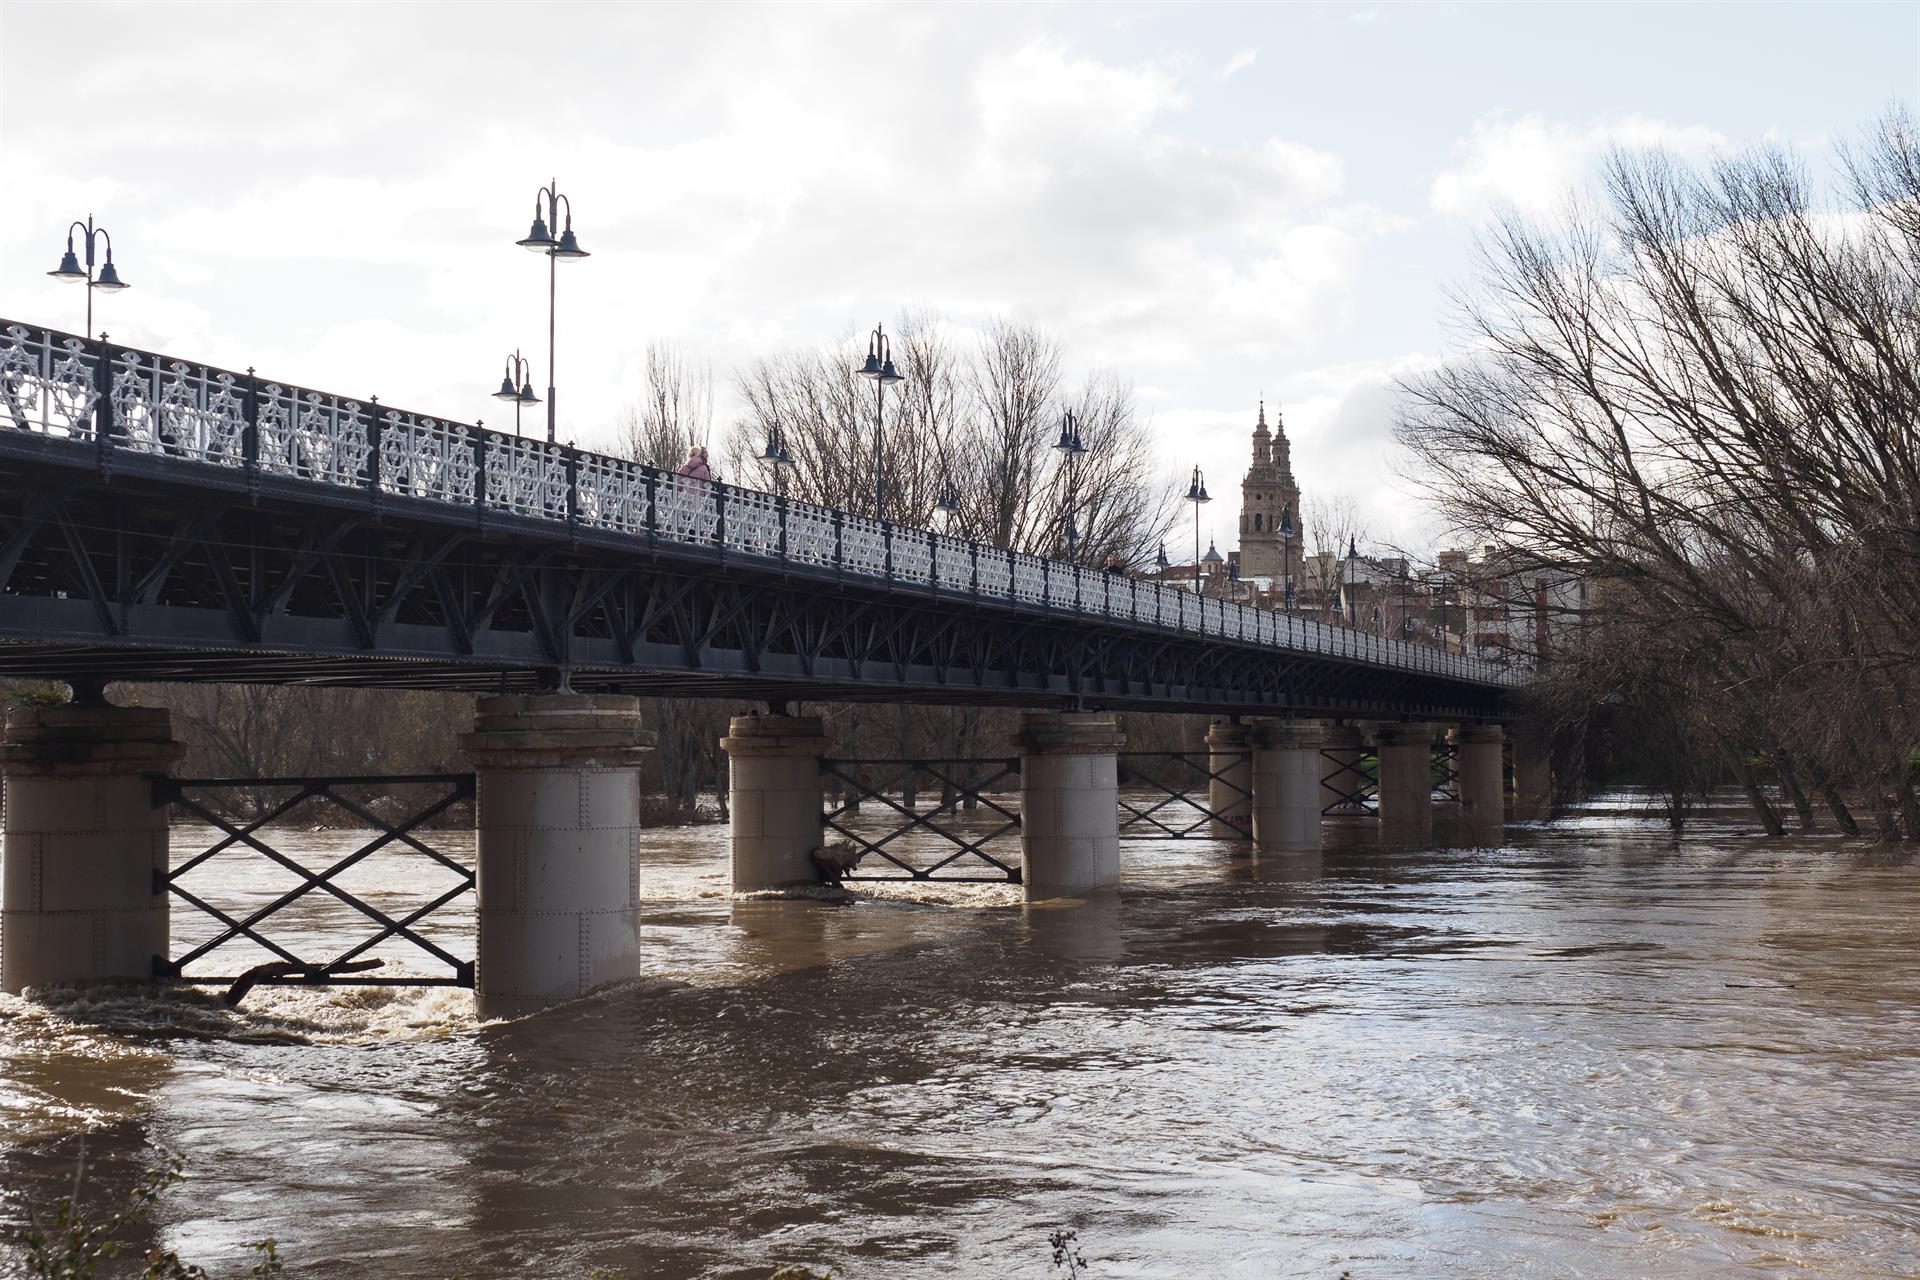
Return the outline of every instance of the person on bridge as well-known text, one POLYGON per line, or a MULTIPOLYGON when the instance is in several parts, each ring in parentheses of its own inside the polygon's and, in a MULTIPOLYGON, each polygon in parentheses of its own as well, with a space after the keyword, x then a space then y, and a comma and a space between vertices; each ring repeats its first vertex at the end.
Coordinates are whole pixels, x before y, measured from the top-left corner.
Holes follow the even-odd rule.
POLYGON ((706 446, 690 446, 688 458, 676 471, 678 476, 700 481, 710 481, 712 477, 706 446))

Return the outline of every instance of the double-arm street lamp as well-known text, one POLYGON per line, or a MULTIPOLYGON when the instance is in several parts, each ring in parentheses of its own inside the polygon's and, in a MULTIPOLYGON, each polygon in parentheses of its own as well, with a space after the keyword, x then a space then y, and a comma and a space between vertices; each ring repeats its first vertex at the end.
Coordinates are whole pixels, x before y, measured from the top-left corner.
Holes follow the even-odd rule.
POLYGON ((776 499, 784 500, 784 477, 786 470, 794 465, 794 460, 784 444, 784 432, 776 417, 768 428, 766 441, 762 456, 773 470, 776 499))
POLYGON ((1067 488, 1064 530, 1068 561, 1077 562, 1077 545, 1079 538, 1075 514, 1077 510, 1077 475, 1078 457, 1087 451, 1081 435, 1077 415, 1070 410, 1063 415, 1060 437, 1053 447, 1062 453, 1067 475, 1067 488))
POLYGON ((73 221, 68 229, 66 249, 58 267, 47 273, 54 278, 73 283, 87 282, 87 295, 85 333, 92 337, 92 304, 94 291, 115 292, 131 287, 119 277, 113 260, 111 239, 105 228, 96 226, 91 213, 85 222, 73 221), (75 251, 74 234, 76 229, 82 233, 84 252, 84 269, 75 251), (95 276, 96 240, 105 248, 104 264, 95 276))
POLYGON ((960 507, 960 497, 956 488, 952 481, 950 471, 943 456, 941 467, 941 481, 935 504, 936 508, 946 514, 946 529, 949 536, 953 534, 960 507))
POLYGON ((1187 500, 1194 504, 1195 534, 1194 587, 1196 594, 1203 594, 1203 588, 1201 572, 1200 529, 1200 510, 1202 505, 1211 501, 1205 486, 1201 468, 1194 466, 1187 500))
POLYGON ((557 191, 557 181, 537 191, 534 216, 529 234, 515 242, 533 253, 543 253, 549 258, 549 382, 547 398, 547 437, 549 444, 556 441, 555 351, 556 319, 556 268, 558 263, 577 261, 591 255, 579 246, 571 225, 570 199, 557 191), (549 228, 560 225, 561 205, 566 207, 563 233, 556 239, 549 228))
POLYGON ((890 355, 890 339, 884 333, 882 324, 877 326, 870 336, 869 353, 863 366, 856 371, 858 375, 874 380, 876 388, 876 405, 873 463, 875 506, 875 520, 885 520, 884 503, 885 489, 882 465, 884 391, 886 386, 905 380, 897 371, 890 355))
POLYGON ((493 393, 495 399, 515 404, 515 437, 519 437, 521 433, 521 415, 523 406, 535 405, 540 403, 530 383, 530 365, 517 349, 511 356, 507 357, 502 382, 499 389, 493 393))

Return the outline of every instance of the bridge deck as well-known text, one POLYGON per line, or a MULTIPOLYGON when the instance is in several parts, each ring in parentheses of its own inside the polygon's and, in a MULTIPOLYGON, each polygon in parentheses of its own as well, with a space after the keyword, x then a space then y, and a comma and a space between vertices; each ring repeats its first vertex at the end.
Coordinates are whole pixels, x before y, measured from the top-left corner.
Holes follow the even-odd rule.
POLYGON ((648 466, 0 320, 0 673, 101 678, 265 680, 468 688, 530 687, 564 668, 578 688, 768 697, 855 697, 1034 704, 1067 695, 1107 704, 1492 716, 1526 673, 1499 664, 721 484, 691 482, 648 466))

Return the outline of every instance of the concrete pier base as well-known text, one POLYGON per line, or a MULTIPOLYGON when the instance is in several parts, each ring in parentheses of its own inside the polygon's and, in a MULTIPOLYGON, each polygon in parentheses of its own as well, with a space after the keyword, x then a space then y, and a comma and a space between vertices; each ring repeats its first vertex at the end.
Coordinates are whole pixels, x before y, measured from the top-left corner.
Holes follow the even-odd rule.
POLYGON ((1028 900, 1081 895, 1116 886, 1120 873, 1116 754, 1125 741, 1112 715, 1076 712, 1036 712, 1026 714, 1015 740, 1021 761, 1021 827, 1023 880, 1028 900))
POLYGON ((1552 794, 1552 774, 1548 735, 1540 725, 1526 722, 1513 726, 1511 733, 1511 750, 1513 773, 1512 818, 1519 821, 1544 820, 1551 816, 1552 794))
POLYGON ((8 720, 0 761, 4 774, 4 871, 0 878, 0 989, 17 994, 24 989, 116 979, 152 980, 169 947, 168 897, 160 878, 168 866, 167 808, 152 804, 152 779, 165 774, 185 749, 172 739, 167 709, 97 705, 24 709, 8 720))
POLYGON ((1320 747, 1326 726, 1310 721, 1256 723, 1252 733, 1252 836, 1257 853, 1318 854, 1322 848, 1320 747))
POLYGON ((1357 767, 1364 753, 1364 738, 1359 728, 1353 725, 1335 724, 1326 727, 1323 733, 1318 768, 1321 781, 1320 802, 1323 813, 1329 816, 1359 816, 1363 810, 1344 801, 1341 795, 1356 792, 1361 780, 1358 774, 1343 766, 1357 767))
POLYGON ((812 716, 756 715, 734 717, 721 744, 729 757, 730 839, 733 892, 739 893, 820 883, 821 875, 811 856, 823 840, 823 798, 820 763, 829 745, 820 718, 812 716))
POLYGON ((1497 846, 1503 841, 1505 813, 1503 753, 1503 733, 1499 725, 1460 725, 1449 732, 1449 739, 1455 749, 1454 761, 1458 791, 1462 834, 1475 847, 1497 846))
POLYGON ((1374 733, 1379 764, 1378 809, 1379 834, 1383 841, 1401 845, 1428 845, 1433 838, 1432 783, 1432 749, 1434 738, 1432 725, 1418 723, 1380 725, 1374 733))
POLYGON ((1214 839, 1245 840, 1249 837, 1252 787, 1251 738, 1249 725, 1233 722, 1218 722, 1210 725, 1207 735, 1209 781, 1208 786, 1208 807, 1213 815, 1208 824, 1209 835, 1214 839))
POLYGON ((481 698, 474 728, 460 743, 477 768, 477 878, 478 952, 475 1005, 481 1018, 516 1016, 574 998, 597 986, 638 975, 640 958, 639 761, 655 736, 641 726, 637 699, 628 696, 557 693, 481 698))

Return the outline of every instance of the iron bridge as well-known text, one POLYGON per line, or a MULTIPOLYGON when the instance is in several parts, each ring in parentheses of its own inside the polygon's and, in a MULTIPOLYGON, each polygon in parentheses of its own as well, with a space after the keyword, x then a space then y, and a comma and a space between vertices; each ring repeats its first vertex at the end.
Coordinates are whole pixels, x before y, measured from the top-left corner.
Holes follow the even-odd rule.
POLYGON ((0 675, 77 680, 276 682, 496 691, 548 688, 734 698, 870 700, 1478 720, 1502 718, 1523 670, 728 485, 689 481, 637 463, 65 333, 0 320, 0 675))

